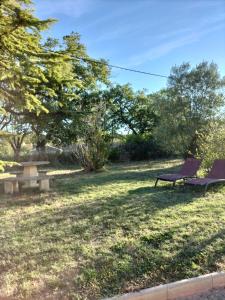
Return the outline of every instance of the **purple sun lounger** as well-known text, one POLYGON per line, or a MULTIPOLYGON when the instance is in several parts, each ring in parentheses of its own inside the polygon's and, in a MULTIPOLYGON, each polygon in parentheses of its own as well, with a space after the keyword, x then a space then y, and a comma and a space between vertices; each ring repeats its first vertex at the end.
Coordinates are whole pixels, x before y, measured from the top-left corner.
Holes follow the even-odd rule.
POLYGON ((190 179, 186 181, 186 184, 197 186, 205 186, 205 193, 207 190, 208 186, 212 184, 225 182, 225 159, 217 159, 219 160, 215 160, 211 169, 205 178, 200 178, 190 179))
POLYGON ((196 176, 196 174, 200 166, 201 162, 202 161, 194 158, 189 158, 187 159, 186 159, 183 165, 178 173, 170 174, 164 174, 160 175, 156 178, 155 187, 156 187, 159 180, 173 182, 173 186, 175 186, 177 180, 182 180, 180 179, 186 180, 184 179, 190 178, 196 176))

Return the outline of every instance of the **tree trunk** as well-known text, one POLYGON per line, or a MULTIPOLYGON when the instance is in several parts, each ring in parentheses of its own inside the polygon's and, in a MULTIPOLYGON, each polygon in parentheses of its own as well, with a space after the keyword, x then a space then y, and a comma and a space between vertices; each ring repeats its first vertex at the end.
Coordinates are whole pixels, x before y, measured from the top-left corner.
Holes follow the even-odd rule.
POLYGON ((23 136, 15 136, 11 138, 10 138, 9 142, 13 150, 14 154, 14 159, 17 163, 19 161, 20 157, 21 150, 24 139, 26 135, 26 133, 25 133, 23 134, 21 135, 23 136))
POLYGON ((14 153, 14 161, 18 162, 20 157, 21 148, 15 148, 17 149, 13 149, 14 153))
POLYGON ((47 160, 48 158, 48 156, 46 152, 46 146, 47 142, 46 139, 42 138, 38 138, 36 145, 37 155, 37 160, 47 160))
POLYGON ((36 145, 36 150, 39 152, 46 152, 46 140, 44 139, 38 139, 36 145))

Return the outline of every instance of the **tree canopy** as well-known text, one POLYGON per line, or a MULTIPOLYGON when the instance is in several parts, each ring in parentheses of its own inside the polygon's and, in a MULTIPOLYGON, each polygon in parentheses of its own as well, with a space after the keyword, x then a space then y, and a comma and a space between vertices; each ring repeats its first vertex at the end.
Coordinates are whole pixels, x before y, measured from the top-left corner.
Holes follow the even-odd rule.
POLYGON ((59 64, 53 64, 44 70, 44 74, 47 79, 46 87, 54 92, 53 96, 44 94, 37 88, 36 94, 41 102, 48 112, 43 111, 38 114, 34 112, 25 111, 26 121, 31 124, 33 130, 36 134, 38 144, 41 143, 43 147, 47 141, 51 141, 56 144, 66 144, 76 140, 78 133, 78 127, 90 109, 93 104, 93 93, 98 92, 98 83, 107 84, 108 82, 109 69, 106 65, 100 68, 94 62, 86 61, 79 59, 73 59, 74 55, 77 57, 88 57, 85 47, 80 41, 80 37, 78 33, 73 33, 63 38, 63 44, 58 43, 60 41, 48 39, 44 46, 53 51, 53 47, 57 47, 62 55, 66 55, 71 59, 63 61, 59 64))
POLYGON ((225 85, 225 81, 220 76, 217 65, 213 63, 202 62, 194 68, 191 69, 190 64, 184 63, 180 66, 173 67, 168 82, 168 88, 160 91, 154 95, 155 99, 155 105, 159 119, 159 126, 156 127, 155 133, 159 141, 165 148, 169 148, 176 153, 187 153, 188 151, 195 155, 196 151, 196 144, 197 134, 205 132, 208 124, 217 116, 222 112, 221 109, 224 104, 225 96, 222 89, 225 85))
MULTIPOLYGON (((38 111, 43 108, 37 96, 36 96, 34 87, 42 83, 46 83, 47 80, 44 74, 43 68, 50 60, 55 58, 43 49, 40 44, 41 38, 41 31, 47 28, 54 20, 50 19, 42 21, 34 16, 31 9, 31 1, 27 0, 22 1, 12 0, 1 0, 0 9, 0 90, 1 108, 3 111, 13 107, 16 107, 20 109, 26 108, 30 110, 38 111)), ((45 85, 43 84, 42 87, 46 93, 51 91, 45 89, 45 85)))
POLYGON ((125 128, 131 131, 134 135, 141 134, 151 131, 156 123, 156 114, 154 113, 153 104, 151 97, 146 94, 145 91, 141 91, 135 92, 129 84, 124 85, 117 85, 113 87, 106 91, 104 96, 105 100, 108 104, 109 111, 108 118, 110 126, 118 129, 125 128))

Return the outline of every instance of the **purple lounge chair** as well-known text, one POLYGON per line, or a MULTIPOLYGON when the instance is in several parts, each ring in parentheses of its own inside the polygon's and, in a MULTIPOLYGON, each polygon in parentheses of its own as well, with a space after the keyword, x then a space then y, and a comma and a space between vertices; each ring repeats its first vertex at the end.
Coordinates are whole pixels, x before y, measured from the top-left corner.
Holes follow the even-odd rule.
POLYGON ((219 160, 215 160, 211 169, 205 178, 200 178, 190 179, 186 181, 186 184, 197 186, 205 186, 205 192, 206 192, 209 185, 211 184, 225 182, 225 159, 217 159, 219 160))
POLYGON ((173 182, 173 186, 175 186, 177 180, 181 180, 182 179, 184 180, 188 178, 196 176, 196 174, 200 166, 201 162, 202 161, 194 158, 189 158, 185 160, 185 161, 179 172, 174 174, 164 174, 160 175, 156 178, 155 187, 156 187, 159 180, 173 182))

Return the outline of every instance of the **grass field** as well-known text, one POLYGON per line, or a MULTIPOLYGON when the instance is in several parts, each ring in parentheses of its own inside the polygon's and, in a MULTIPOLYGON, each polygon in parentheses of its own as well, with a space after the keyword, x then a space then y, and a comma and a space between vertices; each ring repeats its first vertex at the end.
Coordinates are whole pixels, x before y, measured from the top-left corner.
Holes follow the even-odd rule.
POLYGON ((41 194, 37 191, 29 191, 12 197, 0 195, 0 295, 14 299, 98 299, 118 294, 219 270, 223 270, 225 266, 225 187, 212 187, 204 198, 199 189, 185 188, 179 184, 174 190, 169 183, 161 183, 154 189, 154 177, 159 173, 175 171, 180 162, 176 160, 159 161, 109 166, 105 172, 94 174, 85 174, 76 170, 56 171, 57 176, 51 192, 41 194))

